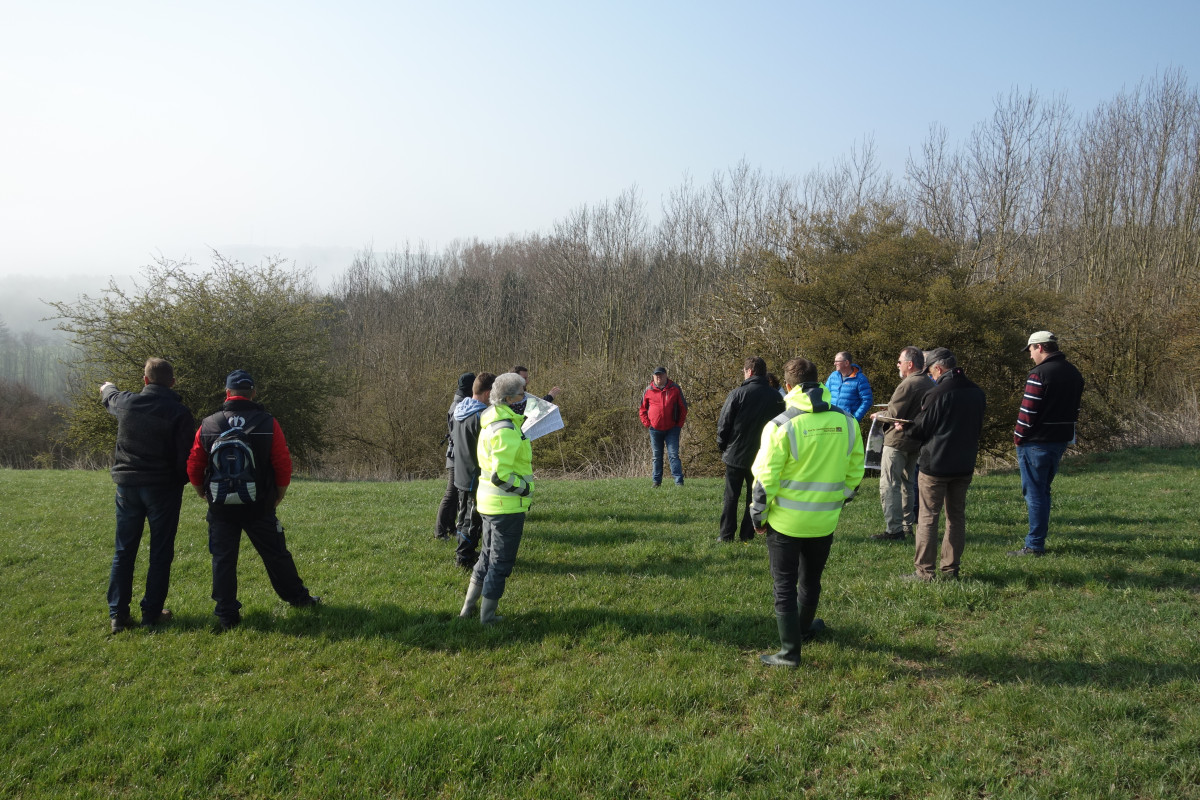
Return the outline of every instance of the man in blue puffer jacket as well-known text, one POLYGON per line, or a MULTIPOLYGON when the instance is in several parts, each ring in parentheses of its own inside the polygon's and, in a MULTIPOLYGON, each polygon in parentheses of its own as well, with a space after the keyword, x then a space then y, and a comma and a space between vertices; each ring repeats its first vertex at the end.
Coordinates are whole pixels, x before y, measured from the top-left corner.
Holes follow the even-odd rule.
POLYGON ((827 378, 826 385, 832 397, 832 404, 852 414, 856 420, 861 421, 873 404, 873 393, 867 378, 861 367, 853 362, 851 354, 845 350, 835 356, 833 373, 827 378))

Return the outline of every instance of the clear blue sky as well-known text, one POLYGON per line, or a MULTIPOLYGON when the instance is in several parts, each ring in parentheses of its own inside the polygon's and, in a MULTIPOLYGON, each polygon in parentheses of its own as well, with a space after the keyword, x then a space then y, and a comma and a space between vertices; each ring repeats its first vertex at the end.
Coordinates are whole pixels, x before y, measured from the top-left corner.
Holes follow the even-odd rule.
POLYGON ((0 293, 4 278, 128 275, 160 255, 206 262, 209 247, 236 255, 275 251, 328 274, 365 245, 384 251, 409 241, 439 248, 455 238, 544 231, 568 212, 638 185, 653 218, 663 196, 689 175, 700 182, 743 159, 769 173, 798 177, 844 156, 865 136, 873 136, 884 164, 898 176, 936 121, 957 141, 991 113, 994 97, 1015 87, 1060 96, 1082 112, 1171 66, 1200 81, 1200 2, 1026 2, 601 2, 93 2, 0 0, 0 293))

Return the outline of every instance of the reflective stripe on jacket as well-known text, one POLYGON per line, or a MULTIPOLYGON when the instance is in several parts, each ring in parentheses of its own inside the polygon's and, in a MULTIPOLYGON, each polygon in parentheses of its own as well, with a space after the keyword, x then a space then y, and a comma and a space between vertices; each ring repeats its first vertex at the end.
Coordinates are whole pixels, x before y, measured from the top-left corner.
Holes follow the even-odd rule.
POLYGON ((768 523, 776 532, 795 537, 827 536, 834 531, 845 501, 853 495, 864 474, 864 449, 858 424, 851 415, 832 405, 828 388, 816 383, 794 388, 785 398, 787 410, 766 424, 752 472, 755 479, 750 513, 756 528, 768 523))
POLYGON ((478 464, 481 471, 477 492, 477 509, 480 514, 497 515, 520 513, 528 510, 533 489, 531 442, 520 432, 524 419, 507 404, 490 406, 482 415, 480 422, 481 427, 476 452, 478 464))

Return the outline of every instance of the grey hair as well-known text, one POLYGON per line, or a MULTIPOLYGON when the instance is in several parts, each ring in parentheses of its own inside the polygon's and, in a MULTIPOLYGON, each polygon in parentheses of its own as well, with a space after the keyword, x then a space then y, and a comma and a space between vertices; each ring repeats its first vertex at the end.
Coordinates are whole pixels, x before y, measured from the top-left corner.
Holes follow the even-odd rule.
POLYGON ((497 376, 493 383, 490 398, 490 404, 495 405, 506 403, 515 398, 519 401, 525 390, 525 380, 514 371, 497 376))
POLYGON ((913 366, 918 372, 923 370, 925 366, 925 355, 924 351, 917 347, 913 346, 906 346, 901 352, 901 360, 907 359, 911 362, 913 366))

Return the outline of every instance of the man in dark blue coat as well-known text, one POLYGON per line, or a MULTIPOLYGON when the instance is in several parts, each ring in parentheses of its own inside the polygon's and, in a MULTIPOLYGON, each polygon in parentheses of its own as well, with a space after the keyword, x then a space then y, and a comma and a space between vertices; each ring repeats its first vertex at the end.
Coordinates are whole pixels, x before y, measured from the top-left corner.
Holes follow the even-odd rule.
POLYGON ((117 438, 111 475, 116 485, 116 524, 115 547, 108 592, 111 631, 116 634, 134 625, 130 612, 134 566, 145 523, 149 523, 150 547, 145 593, 141 601, 142 625, 151 628, 171 618, 171 612, 163 608, 168 590, 183 489, 187 482, 186 464, 195 425, 193 415, 171 388, 175 382, 172 364, 162 358, 151 358, 145 364, 142 390, 136 393, 118 390, 111 381, 100 385, 101 401, 108 412, 117 418, 117 438))

